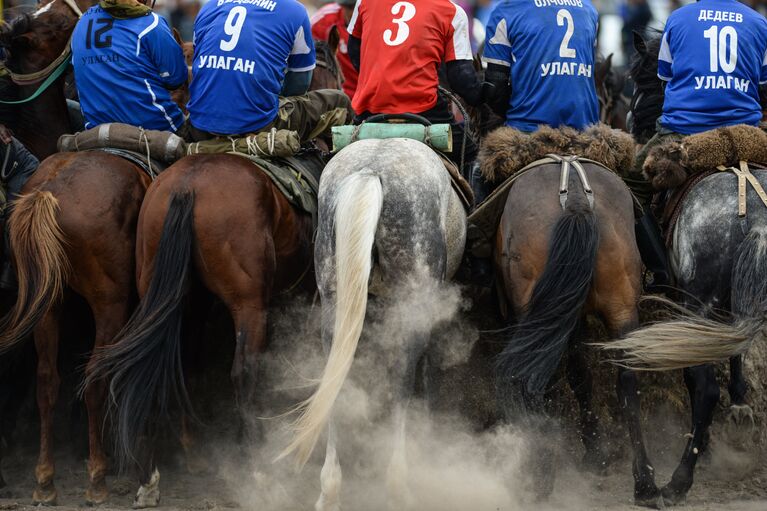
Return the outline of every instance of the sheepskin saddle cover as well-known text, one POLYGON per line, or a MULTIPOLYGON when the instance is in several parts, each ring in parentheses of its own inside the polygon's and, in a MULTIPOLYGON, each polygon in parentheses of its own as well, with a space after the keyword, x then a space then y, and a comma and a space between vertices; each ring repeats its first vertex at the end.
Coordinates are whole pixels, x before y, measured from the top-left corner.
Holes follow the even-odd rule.
POLYGON ((642 171, 655 190, 664 190, 680 186, 692 175, 717 168, 719 166, 737 166, 740 161, 763 164, 767 164, 767 133, 756 127, 745 125, 736 125, 716 129, 685 137, 681 140, 670 140, 651 149, 646 159, 642 171))
POLYGON ((503 181, 531 163, 543 158, 548 154, 567 155, 577 155, 597 162, 623 175, 633 167, 635 153, 635 144, 631 135, 611 128, 604 124, 595 124, 581 131, 566 127, 554 128, 543 126, 531 135, 509 127, 501 127, 489 134, 481 146, 479 158, 482 175, 488 181, 497 183, 503 181))

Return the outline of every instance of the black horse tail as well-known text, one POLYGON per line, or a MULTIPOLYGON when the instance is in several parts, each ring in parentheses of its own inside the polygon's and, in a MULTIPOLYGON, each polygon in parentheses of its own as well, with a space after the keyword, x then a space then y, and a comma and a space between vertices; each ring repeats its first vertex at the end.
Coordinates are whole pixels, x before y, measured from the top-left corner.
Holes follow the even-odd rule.
POLYGON ((756 340, 764 341, 767 318, 767 229, 754 227, 740 244, 735 254, 731 278, 731 302, 735 320, 730 324, 696 315, 688 311, 679 311, 674 320, 655 324, 632 332, 627 337, 603 348, 621 350, 622 356, 616 361, 624 366, 639 369, 665 371, 720 361, 745 353, 756 340))
POLYGON ((185 386, 181 358, 181 333, 185 299, 190 286, 192 265, 194 194, 190 190, 172 193, 155 259, 154 269, 148 289, 131 318, 116 338, 115 343, 96 352, 92 371, 85 380, 84 387, 101 379, 109 380, 110 412, 113 421, 117 457, 124 468, 128 462, 137 460, 139 442, 153 437, 157 419, 167 419, 169 401, 174 398, 185 411, 191 414, 191 406, 185 386))
POLYGON ((565 212, 556 222, 550 241, 548 257, 543 273, 534 288, 530 299, 519 322, 508 330, 508 341, 497 361, 498 380, 505 385, 521 385, 526 396, 541 396, 556 370, 567 347, 570 336, 577 325, 593 281, 599 237, 596 217, 584 200, 579 200, 573 196, 565 212))

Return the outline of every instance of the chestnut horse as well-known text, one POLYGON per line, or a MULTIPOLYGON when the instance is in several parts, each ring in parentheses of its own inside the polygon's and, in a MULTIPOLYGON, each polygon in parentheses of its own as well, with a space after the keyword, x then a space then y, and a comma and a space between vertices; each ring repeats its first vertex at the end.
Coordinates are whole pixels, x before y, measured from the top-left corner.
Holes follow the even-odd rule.
MULTIPOLYGON (((593 469, 602 470, 606 460, 600 445, 597 419, 591 409, 592 379, 583 354, 584 348, 573 335, 585 314, 592 313, 601 317, 612 337, 618 337, 638 326, 637 302, 641 292, 641 262, 635 239, 633 203, 631 193, 618 175, 598 165, 583 162, 582 167, 593 191, 592 205, 574 171, 569 175, 569 194, 563 204, 559 192, 562 163, 547 163, 521 175, 510 190, 496 235, 495 260, 501 296, 510 307, 516 323, 509 328, 505 346, 497 362, 499 402, 510 420, 517 419, 520 412, 529 420, 542 411, 548 386, 566 352, 568 380, 581 409, 581 435, 586 451, 585 462, 593 469)), ((634 452, 635 497, 638 502, 657 496, 652 469, 647 459, 639 425, 639 400, 636 376, 632 371, 621 370, 618 382, 618 396, 625 413, 634 452)), ((553 446, 545 447, 534 471, 538 476, 536 492, 545 497, 552 491, 554 477, 553 446)))
MULTIPOLYGON (((194 284, 201 284, 210 293, 221 300, 230 312, 236 330, 236 345, 231 374, 246 439, 255 436, 259 428, 252 411, 258 402, 258 360, 266 346, 268 309, 274 296, 298 288, 315 288, 312 266, 312 216, 293 206, 265 173, 248 160, 236 155, 212 154, 185 157, 166 169, 149 188, 139 215, 136 252, 136 267, 139 302, 138 308, 110 346, 95 352, 85 385, 108 381, 114 416, 117 456, 124 462, 138 461, 140 484, 134 507, 153 507, 159 504, 159 474, 153 460, 153 441, 161 419, 165 418, 171 398, 176 398, 187 416, 192 413, 186 390, 180 356, 183 340, 182 329, 187 300, 194 284)), ((317 42, 318 63, 313 84, 341 85, 334 48, 323 42, 317 42)))
MULTIPOLYGON (((23 190, 24 195, 15 203, 9 222, 11 245, 19 283, 16 305, 0 324, 0 353, 6 352, 26 339, 32 331, 37 352, 37 398, 41 421, 39 458, 35 471, 37 486, 32 497, 35 503, 54 504, 58 498, 54 483, 53 436, 53 414, 60 383, 57 365, 59 345, 59 319, 64 305, 64 290, 70 289, 84 298, 92 312, 96 329, 94 347, 109 343, 127 320, 135 300, 135 231, 141 202, 151 179, 138 166, 122 158, 102 152, 56 153, 43 161, 23 190)), ((26 72, 43 67, 65 47, 80 14, 94 2, 52 1, 43 3, 35 14, 15 20, 2 39, 13 58, 11 64, 26 72)), ((106 386, 100 382, 85 388, 84 397, 88 413, 89 447, 87 503, 99 504, 109 497, 106 483, 107 457, 102 444, 106 386)), ((40 114, 35 127, 58 126, 67 132, 68 120, 62 81, 57 81, 27 107, 40 114)), ((41 149, 43 155, 55 149, 56 139, 51 138, 52 148, 41 149)))

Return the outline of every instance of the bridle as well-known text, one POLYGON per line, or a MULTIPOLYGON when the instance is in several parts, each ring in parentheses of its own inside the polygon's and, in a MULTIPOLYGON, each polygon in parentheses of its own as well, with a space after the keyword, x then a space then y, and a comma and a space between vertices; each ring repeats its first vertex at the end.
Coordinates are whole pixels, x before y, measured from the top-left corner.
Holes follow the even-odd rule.
MULTIPOLYGON (((28 74, 15 73, 9 69, 7 69, 9 75, 11 79, 16 85, 23 86, 33 85, 42 81, 42 85, 29 97, 22 100, 14 101, 0 101, 0 103, 7 104, 21 104, 34 100, 62 75, 67 68, 71 60, 71 44, 72 34, 68 40, 60 55, 47 66, 41 70, 28 74)), ((77 4, 75 0, 61 0, 72 10, 79 20, 82 16, 83 12, 77 4)))

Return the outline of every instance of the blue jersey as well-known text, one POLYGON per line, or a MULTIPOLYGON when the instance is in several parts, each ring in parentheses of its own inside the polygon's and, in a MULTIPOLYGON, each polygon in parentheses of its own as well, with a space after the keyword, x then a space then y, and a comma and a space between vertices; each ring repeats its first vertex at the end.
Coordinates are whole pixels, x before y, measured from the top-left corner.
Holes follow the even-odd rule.
POLYGON ((535 131, 539 125, 566 126, 580 129, 599 120, 598 103, 593 75, 598 16, 589 0, 508 0, 497 5, 492 14, 486 30, 487 37, 483 61, 510 67, 510 79, 512 91, 506 125, 525 131, 535 131))
POLYGON ((309 71, 315 67, 315 50, 312 38, 310 21, 305 7, 295 0, 210 0, 200 11, 195 22, 193 77, 188 108, 192 125, 198 129, 218 134, 244 134, 257 131, 272 122, 278 114, 279 95, 287 71, 309 71))
POLYGON ((72 37, 72 51, 75 79, 86 128, 90 128, 103 123, 118 122, 139 126, 148 129, 177 131, 184 122, 183 113, 171 99, 169 90, 181 85, 188 79, 188 71, 181 48, 174 38, 165 20, 152 12, 138 18, 122 19, 114 18, 97 4, 85 12, 75 27, 72 37))
POLYGON ((757 125, 761 119, 758 85, 767 81, 767 68, 764 63, 767 58, 767 19, 736 0, 702 0, 697 3, 687 5, 673 12, 667 22, 661 45, 658 63, 658 76, 667 82, 661 124, 666 128, 682 134, 693 134, 727 125, 742 124, 757 125))

